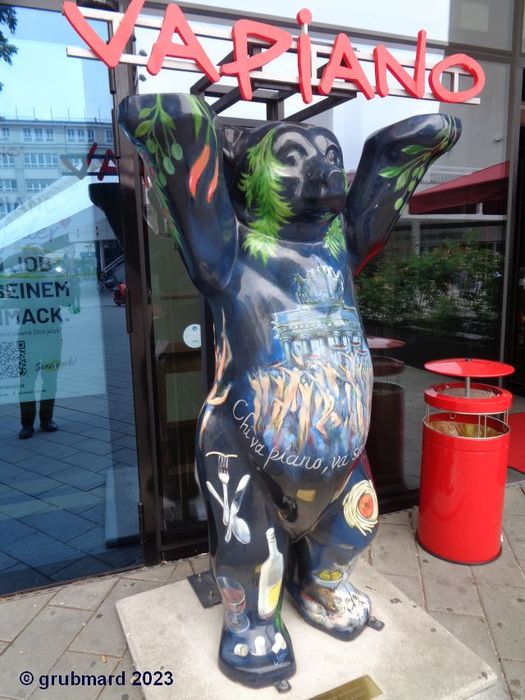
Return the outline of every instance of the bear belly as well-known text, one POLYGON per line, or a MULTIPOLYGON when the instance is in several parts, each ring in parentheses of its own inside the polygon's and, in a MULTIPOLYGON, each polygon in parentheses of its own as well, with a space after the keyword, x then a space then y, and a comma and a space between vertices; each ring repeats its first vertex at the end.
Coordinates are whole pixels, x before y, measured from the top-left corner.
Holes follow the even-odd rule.
POLYGON ((368 432, 372 384, 373 380, 370 355, 367 348, 364 352, 347 353, 340 350, 332 359, 311 357, 308 362, 280 362, 269 367, 253 369, 249 374, 250 395, 233 403, 233 414, 243 435, 249 442, 250 451, 261 469, 269 474, 282 477, 286 474, 293 481, 326 481, 334 475, 335 480, 349 469, 363 450, 368 432))

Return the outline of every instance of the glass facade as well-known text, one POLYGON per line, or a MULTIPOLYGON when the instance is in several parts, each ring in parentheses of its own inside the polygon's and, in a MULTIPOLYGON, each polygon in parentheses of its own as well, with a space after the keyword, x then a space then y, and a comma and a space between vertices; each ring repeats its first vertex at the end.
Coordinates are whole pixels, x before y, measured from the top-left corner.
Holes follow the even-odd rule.
MULTIPOLYGON (((511 312, 510 333, 511 355, 510 360, 516 368, 516 373, 513 379, 521 391, 525 391, 525 247, 522 235, 517 235, 515 245, 515 250, 512 262, 513 277, 516 282, 514 293, 511 297, 511 312)), ((516 231, 521 233, 524 229, 525 221, 525 119, 523 115, 525 108, 525 71, 522 72, 522 82, 520 134, 518 153, 516 212, 515 216, 516 222, 516 231)))
POLYGON ((16 8, 17 27, 12 42, 17 48, 16 60, 2 72, 3 89, 0 93, 0 120, 2 125, 0 212, 0 594, 71 579, 136 564, 142 560, 138 516, 138 482, 130 356, 124 309, 113 303, 112 288, 125 280, 121 240, 98 203, 105 201, 104 190, 117 187, 115 163, 99 178, 105 154, 106 130, 111 124, 111 104, 105 68, 94 62, 70 61, 64 47, 75 38, 58 13, 16 8))
MULTIPOLYGON (((426 361, 447 357, 470 356, 498 359, 501 345, 501 324, 507 230, 509 65, 481 61, 491 90, 482 93, 480 105, 431 103, 423 105, 428 112, 438 110, 461 118, 462 136, 454 148, 431 167, 414 193, 386 247, 361 273, 356 285, 365 327, 369 335, 392 341, 391 350, 374 350, 376 384, 373 397, 372 426, 367 449, 384 507, 419 486, 421 446, 421 420, 425 410, 423 390, 437 381, 435 376, 423 370, 426 361)), ((338 123, 360 125, 356 154, 360 153, 360 142, 385 123, 407 117, 422 109, 421 103, 389 96, 372 112, 373 124, 367 124, 368 105, 359 99, 335 110, 334 131, 338 134, 338 123)), ((355 155, 350 168, 358 167, 355 155)))
MULTIPOLYGON (((194 475, 195 429, 198 414, 212 377, 213 329, 208 327, 203 302, 190 282, 151 184, 127 143, 114 139, 111 108, 129 92, 188 92, 201 75, 168 69, 153 77, 143 68, 118 68, 130 78, 127 90, 121 80, 110 95, 107 71, 100 62, 66 57, 65 45, 83 45, 60 13, 17 8, 14 63, 3 71, 0 106, 0 404, 2 444, 0 448, 0 593, 134 564, 142 560, 137 509, 146 500, 146 543, 155 558, 177 556, 183 545, 205 549, 205 512, 194 475), (113 302, 113 289, 125 280, 124 257, 135 284, 126 308, 113 302), (121 148, 127 153, 118 164, 129 194, 119 190, 116 156, 121 148), (19 439, 22 420, 36 428, 31 438, 19 439), (57 422, 57 432, 40 431, 40 420, 57 422), (120 208, 126 200, 128 227, 123 230, 120 208)), ((367 137, 384 126, 416 114, 443 111, 461 119, 464 133, 456 146, 429 169, 405 210, 386 248, 364 270, 355 284, 373 357, 375 377, 371 431, 367 447, 384 510, 418 502, 424 389, 437 380, 422 367, 427 360, 460 355, 508 360, 517 367, 513 388, 525 392, 525 247, 521 241, 525 195, 522 138, 518 154, 512 91, 520 65, 522 0, 445 0, 428 7, 417 0, 383 1, 359 5, 310 0, 313 17, 315 39, 330 42, 337 31, 347 31, 359 53, 369 53, 381 41, 398 56, 413 60, 416 34, 422 27, 428 32, 427 65, 458 51, 470 54, 483 65, 487 80, 479 105, 450 104, 392 96, 366 101, 362 94, 311 119, 338 135, 350 181, 367 137)), ((233 102, 220 116, 246 124, 267 118, 266 104, 233 102)), ((269 0, 261 10, 270 23, 294 25, 297 8, 269 0)), ((137 28, 135 52, 149 55, 158 31, 137 28)), ((232 49, 228 40, 202 40, 215 65, 232 49)), ((222 7, 245 17, 251 13, 242 0, 228 0, 222 7)), ((164 2, 145 3, 142 13, 160 18, 164 2)), ((286 102, 285 116, 304 107, 297 96, 286 102)), ((234 18, 214 20, 214 28, 230 28, 234 18)), ((222 13, 212 0, 201 0, 211 13, 222 13)), ((292 64, 284 60, 272 69, 290 72, 292 64)), ((206 18, 185 13, 190 22, 206 23, 206 18)), ((373 65, 364 70, 373 83, 373 65)), ((105 26, 93 24, 102 36, 105 26)))

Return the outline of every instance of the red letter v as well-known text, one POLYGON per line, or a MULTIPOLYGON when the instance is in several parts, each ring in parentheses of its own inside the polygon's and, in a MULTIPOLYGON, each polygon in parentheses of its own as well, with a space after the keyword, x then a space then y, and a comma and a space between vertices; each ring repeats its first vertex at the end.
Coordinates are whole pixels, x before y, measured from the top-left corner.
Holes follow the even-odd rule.
POLYGON ((104 42, 91 27, 81 13, 75 2, 67 1, 63 3, 63 13, 75 30, 98 58, 104 62, 110 69, 117 66, 124 50, 126 44, 132 35, 135 23, 144 4, 145 0, 132 0, 121 21, 114 35, 108 43, 104 42))

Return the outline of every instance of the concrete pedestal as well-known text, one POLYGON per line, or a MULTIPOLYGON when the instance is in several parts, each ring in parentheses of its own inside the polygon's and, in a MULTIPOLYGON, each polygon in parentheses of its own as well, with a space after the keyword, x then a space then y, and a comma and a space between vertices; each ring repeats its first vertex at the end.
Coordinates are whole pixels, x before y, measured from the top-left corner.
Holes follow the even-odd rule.
MULTIPOLYGON (((352 576, 353 583, 372 597, 374 615, 386 624, 381 633, 368 628, 354 641, 344 643, 306 624, 289 601, 284 602, 283 618, 293 641, 298 671, 290 680, 292 690, 284 695, 289 700, 307 700, 359 677, 368 674, 383 692, 382 697, 394 700, 439 700, 469 698, 497 682, 495 672, 430 616, 367 564, 360 561, 352 576)), ((235 697, 258 700, 277 699, 280 694, 272 687, 252 691, 229 680, 218 670, 217 655, 222 616, 222 605, 207 609, 202 608, 188 582, 183 581, 121 600, 116 605, 136 669, 140 671, 171 670, 176 681, 172 687, 142 687, 146 700, 230 700, 235 697)))

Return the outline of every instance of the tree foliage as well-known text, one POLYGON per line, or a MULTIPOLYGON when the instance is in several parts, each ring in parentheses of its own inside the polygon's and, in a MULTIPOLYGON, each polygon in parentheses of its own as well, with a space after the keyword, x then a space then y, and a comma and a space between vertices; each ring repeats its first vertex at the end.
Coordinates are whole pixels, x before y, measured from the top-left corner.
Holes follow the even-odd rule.
POLYGON ((503 265, 504 257, 499 253, 471 239, 464 241, 448 241, 419 253, 392 242, 382 254, 367 266, 357 281, 356 287, 363 319, 367 322, 415 328, 431 333, 490 338, 496 333, 500 308, 503 265))
MULTIPOLYGON (((18 48, 9 42, 9 37, 0 29, 0 59, 6 62, 10 65, 12 64, 12 56, 18 52, 18 48)), ((10 6, 0 6, 0 26, 5 24, 12 35, 15 32, 17 24, 16 11, 10 6)), ((3 87, 3 83, 0 82, 0 91, 3 87)))

